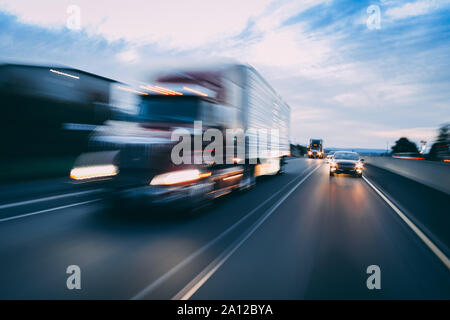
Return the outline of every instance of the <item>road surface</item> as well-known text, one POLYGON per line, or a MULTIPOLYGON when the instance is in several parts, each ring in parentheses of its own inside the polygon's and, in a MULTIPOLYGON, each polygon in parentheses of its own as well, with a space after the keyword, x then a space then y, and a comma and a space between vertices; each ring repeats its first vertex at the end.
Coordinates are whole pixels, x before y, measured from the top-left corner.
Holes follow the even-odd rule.
POLYGON ((135 209, 112 215, 100 191, 82 192, 66 197, 52 194, 36 199, 15 199, 13 203, 0 205, 0 299, 7 299, 96 299, 348 299, 384 299, 433 298, 450 299, 450 271, 444 260, 448 255, 448 220, 432 219, 424 213, 433 206, 410 206, 414 201, 423 204, 429 201, 443 210, 450 205, 449 196, 427 190, 414 193, 418 185, 411 185, 375 168, 367 168, 367 180, 343 176, 330 177, 324 160, 293 159, 288 162, 285 175, 261 179, 253 190, 229 196, 214 203, 212 208, 188 218, 153 216, 151 210, 145 211, 135 209), (81 290, 67 290, 68 265, 78 265, 81 270, 81 290), (380 268, 381 290, 368 290, 367 285, 367 266, 376 265, 380 268), (432 244, 427 244, 369 183, 391 199, 432 244), (403 184, 407 190, 389 193, 380 186, 393 186, 397 183, 403 184))

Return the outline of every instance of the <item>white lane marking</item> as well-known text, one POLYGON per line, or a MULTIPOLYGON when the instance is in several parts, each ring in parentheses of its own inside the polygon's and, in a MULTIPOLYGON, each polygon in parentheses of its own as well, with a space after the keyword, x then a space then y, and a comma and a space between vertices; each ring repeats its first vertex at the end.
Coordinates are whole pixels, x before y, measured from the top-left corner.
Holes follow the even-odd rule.
POLYGON ((200 289, 200 288, 228 259, 272 214, 302 183, 318 169, 322 165, 320 165, 310 172, 276 203, 261 217, 256 221, 252 228, 238 240, 224 251, 212 262, 179 292, 171 300, 187 300, 200 289))
POLYGON ((97 193, 104 191, 103 189, 96 189, 92 190, 78 192, 70 193, 47 197, 30 200, 19 202, 0 205, 0 210, 3 209, 19 206, 31 204, 41 202, 54 200, 68 197, 84 195, 90 194, 97 193))
POLYGON ((75 203, 67 205, 52 208, 38 211, 19 215, 0 219, 0 222, 4 222, 18 219, 35 215, 49 212, 72 207, 86 204, 96 202, 104 199, 100 198, 99 198, 97 199, 75 203))
POLYGON ((143 289, 133 297, 132 296, 131 300, 138 300, 143 299, 147 295, 153 291, 159 286, 192 261, 219 241, 245 221, 245 220, 251 216, 270 201, 281 193, 286 188, 294 182, 308 170, 311 169, 308 167, 299 175, 286 184, 282 189, 277 192, 261 203, 227 229, 218 236, 193 253, 160 277, 156 280, 143 289))
POLYGON ((415 233, 425 244, 441 261, 449 270, 450 268, 450 261, 448 257, 425 235, 403 212, 396 206, 377 188, 366 178, 363 175, 363 178, 370 187, 378 193, 378 194, 400 217, 415 233))

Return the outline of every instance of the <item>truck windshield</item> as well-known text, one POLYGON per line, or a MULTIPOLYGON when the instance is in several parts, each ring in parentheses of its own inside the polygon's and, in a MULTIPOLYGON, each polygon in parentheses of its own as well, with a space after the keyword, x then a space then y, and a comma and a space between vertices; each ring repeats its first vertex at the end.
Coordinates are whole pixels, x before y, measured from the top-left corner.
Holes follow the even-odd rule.
POLYGON ((143 98, 139 106, 139 118, 143 120, 158 121, 183 122, 192 122, 195 120, 200 120, 200 114, 201 100, 196 97, 165 96, 148 96, 143 98))
POLYGON ((315 150, 319 150, 321 146, 321 144, 320 140, 311 140, 310 147, 311 149, 315 150))

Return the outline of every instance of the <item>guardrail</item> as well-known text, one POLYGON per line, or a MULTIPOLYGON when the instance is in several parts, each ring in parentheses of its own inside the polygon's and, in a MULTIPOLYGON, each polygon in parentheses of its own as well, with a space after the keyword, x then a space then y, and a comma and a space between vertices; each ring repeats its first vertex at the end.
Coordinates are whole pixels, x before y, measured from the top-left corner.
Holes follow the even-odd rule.
POLYGON ((446 163, 428 161, 424 160, 407 159, 403 159, 387 157, 367 156, 365 159, 368 164, 388 170, 396 174, 401 175, 418 182, 443 192, 450 194, 450 164, 446 163))

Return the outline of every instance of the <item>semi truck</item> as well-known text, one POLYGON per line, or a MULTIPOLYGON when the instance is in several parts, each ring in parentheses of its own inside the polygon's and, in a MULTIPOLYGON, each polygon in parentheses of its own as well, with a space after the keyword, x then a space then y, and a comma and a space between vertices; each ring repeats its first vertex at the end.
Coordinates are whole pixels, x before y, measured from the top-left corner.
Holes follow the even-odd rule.
POLYGON ((112 105, 114 117, 96 129, 90 140, 89 149, 78 158, 71 172, 71 179, 76 183, 99 183, 110 190, 112 200, 121 204, 137 202, 151 207, 196 208, 208 203, 213 199, 237 190, 245 190, 255 185, 257 176, 278 174, 283 171, 284 159, 290 152, 289 136, 290 108, 253 67, 240 64, 226 64, 221 66, 194 68, 163 72, 151 81, 132 86, 119 84, 112 105))
POLYGON ((307 153, 309 158, 318 158, 322 159, 324 157, 323 140, 321 139, 313 139, 313 138, 309 140, 309 143, 307 147, 307 153))

